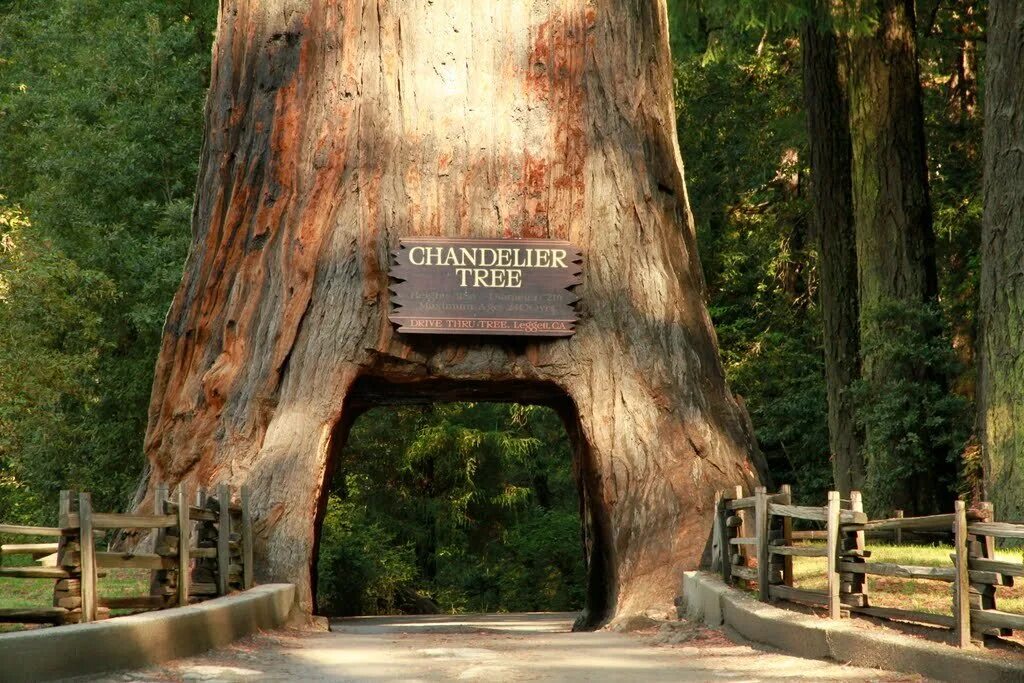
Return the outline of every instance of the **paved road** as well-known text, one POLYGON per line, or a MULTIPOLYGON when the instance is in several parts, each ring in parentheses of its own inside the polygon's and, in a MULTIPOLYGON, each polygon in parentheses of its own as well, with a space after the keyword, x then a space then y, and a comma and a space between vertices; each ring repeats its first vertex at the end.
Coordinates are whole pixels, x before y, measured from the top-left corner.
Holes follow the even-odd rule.
POLYGON ((590 681, 598 682, 687 681, 912 681, 920 679, 787 656, 731 641, 721 633, 684 623, 668 624, 629 634, 607 632, 571 633, 572 614, 517 614, 501 615, 357 618, 333 621, 331 633, 275 632, 248 638, 228 648, 194 658, 180 660, 158 669, 128 672, 89 680, 138 681, 196 680, 211 681, 590 681))

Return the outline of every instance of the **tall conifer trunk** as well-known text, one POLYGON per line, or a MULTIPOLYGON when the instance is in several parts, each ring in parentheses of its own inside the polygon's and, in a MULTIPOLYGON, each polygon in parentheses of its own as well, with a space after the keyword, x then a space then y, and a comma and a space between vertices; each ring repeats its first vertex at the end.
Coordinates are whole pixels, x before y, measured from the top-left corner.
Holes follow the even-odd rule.
POLYGON ((849 126, 849 110, 836 35, 830 25, 828 11, 822 2, 815 1, 812 15, 804 24, 801 34, 804 94, 809 138, 811 178, 811 218, 812 234, 818 246, 820 279, 819 296, 823 325, 823 339, 828 405, 829 440, 835 486, 847 499, 851 490, 860 490, 865 482, 860 430, 857 424, 851 388, 860 375, 858 283, 851 172, 851 142, 849 126))
MULTIPOLYGON (((923 109, 917 57, 913 0, 876 0, 879 23, 873 35, 853 39, 851 47, 850 96, 853 161, 853 192, 860 302, 862 373, 869 386, 878 387, 901 380, 912 383, 943 382, 924 365, 894 361, 883 346, 910 343, 935 332, 924 329, 925 307, 937 301, 936 257, 929 191, 923 109), (890 338, 900 326, 917 324, 905 312, 913 310, 914 320, 921 320, 921 329, 908 332, 915 340, 890 338), (888 310, 904 319, 884 319, 888 310)), ((940 505, 939 483, 947 474, 946 452, 927 443, 922 446, 929 460, 926 467, 900 475, 893 462, 891 444, 879 444, 872 432, 878 424, 866 424, 868 503, 877 513, 896 507, 925 513, 940 505), (885 485, 893 491, 891 498, 883 499, 876 494, 885 485)))
POLYGON ((980 379, 978 384, 979 418, 986 496, 993 502, 999 519, 1020 519, 1024 512, 1024 6, 1017 0, 992 0, 989 4, 986 61, 984 152, 984 182, 985 188, 982 245, 980 379))
POLYGON ((560 410, 575 445, 588 561, 588 624, 652 608, 669 609, 682 570, 696 567, 707 547, 715 489, 759 479, 750 459, 755 448, 745 414, 726 387, 708 314, 677 142, 665 0, 407 0, 222 0, 194 224, 193 249, 169 316, 157 368, 146 445, 155 481, 248 483, 255 493, 257 577, 296 582, 302 607, 313 609, 311 570, 330 461, 359 411, 377 402, 469 397, 548 403, 560 410), (585 254, 577 334, 567 340, 400 336, 389 322, 389 255, 403 235, 567 238, 585 254))

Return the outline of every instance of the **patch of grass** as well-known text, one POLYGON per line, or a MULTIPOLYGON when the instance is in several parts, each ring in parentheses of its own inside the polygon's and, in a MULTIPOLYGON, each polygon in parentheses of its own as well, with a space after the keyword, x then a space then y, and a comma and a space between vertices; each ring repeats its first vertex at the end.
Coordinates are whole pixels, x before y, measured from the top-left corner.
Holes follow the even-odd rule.
MULTIPOLYGON (((45 607, 53 604, 54 581, 50 579, 27 579, 3 577, 0 580, 0 608, 45 607)), ((101 597, 112 597, 144 596, 149 594, 150 571, 137 569, 109 569, 105 577, 98 579, 98 592, 101 597)), ((3 567, 33 566, 31 558, 26 556, 3 557, 3 567)), ((19 630, 23 628, 20 624, 0 624, 0 632, 19 630)), ((113 610, 112 615, 124 614, 125 610, 113 610)))
MULTIPOLYGON (((905 579, 889 577, 867 576, 869 602, 872 606, 886 607, 948 615, 952 615, 952 583, 919 579, 905 579)), ((951 567, 950 554, 954 552, 952 547, 947 545, 927 546, 895 546, 868 543, 868 548, 872 553, 867 562, 890 563, 904 565, 951 567)), ((794 583, 796 587, 814 590, 827 590, 824 558, 794 557, 794 583)), ((1018 578, 1018 585, 1011 587, 1000 586, 996 590, 996 607, 1003 611, 1024 614, 1024 580, 1018 578)), ((995 559, 1019 563, 1023 560, 1021 550, 998 550, 995 559)))

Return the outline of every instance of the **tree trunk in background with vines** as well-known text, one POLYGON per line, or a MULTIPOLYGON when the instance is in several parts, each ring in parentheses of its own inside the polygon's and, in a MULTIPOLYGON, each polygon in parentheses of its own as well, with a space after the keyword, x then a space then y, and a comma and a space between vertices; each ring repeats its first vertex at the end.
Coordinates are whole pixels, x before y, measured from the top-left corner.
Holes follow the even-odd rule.
POLYGON ((814 14, 804 24, 801 35, 804 96, 807 113, 811 177, 811 228, 819 253, 819 297, 822 317, 828 411, 829 440, 835 486, 846 499, 851 490, 861 490, 865 481, 861 433, 856 421, 852 385, 860 376, 859 319, 856 243, 853 216, 849 111, 836 36, 830 24, 827 10, 821 2, 814 2, 814 14))
POLYGON ((993 0, 989 3, 986 60, 984 151, 984 207, 982 245, 980 377, 978 382, 979 420, 986 497, 994 503, 998 519, 1020 519, 1024 512, 1024 269, 1024 139, 1024 8, 1018 0, 993 0))
POLYGON ((370 0, 222 0, 190 257, 166 324, 154 385, 146 447, 154 482, 249 484, 253 491, 258 579, 294 581, 303 609, 313 609, 311 574, 330 463, 359 412, 377 401, 486 398, 548 403, 559 408, 574 443, 588 566, 587 624, 671 606, 682 570, 696 567, 708 547, 715 489, 758 481, 749 421, 726 386, 707 309, 677 142, 665 0, 378 1, 370 0), (403 235, 566 238, 584 251, 577 334, 567 340, 400 336, 389 322, 389 255, 403 235))

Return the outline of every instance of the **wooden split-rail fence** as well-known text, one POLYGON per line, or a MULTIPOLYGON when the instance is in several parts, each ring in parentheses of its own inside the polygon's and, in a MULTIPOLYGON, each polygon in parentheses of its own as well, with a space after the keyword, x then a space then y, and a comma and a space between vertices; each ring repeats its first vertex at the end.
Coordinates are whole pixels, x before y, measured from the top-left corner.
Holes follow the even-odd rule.
POLYGON ((787 485, 772 495, 759 486, 751 496, 744 496, 741 487, 717 494, 712 545, 712 571, 719 571, 725 583, 749 582, 764 602, 781 600, 826 607, 829 617, 837 619, 851 612, 885 619, 920 623, 952 629, 957 646, 983 645, 985 636, 1010 635, 1013 630, 1024 630, 1024 615, 996 610, 996 590, 1001 586, 1012 586, 1014 577, 1024 577, 1024 563, 996 560, 995 538, 1024 539, 1024 523, 996 523, 990 502, 969 510, 963 501, 956 501, 954 513, 905 518, 901 513, 891 518, 871 520, 864 514, 861 492, 852 492, 849 500, 841 500, 839 492, 829 492, 827 504, 821 507, 792 505, 792 491, 787 485), (952 615, 938 615, 919 611, 871 606, 865 577, 871 575, 935 581, 952 585, 952 615), (949 567, 912 566, 870 561, 871 551, 866 548, 866 537, 886 536, 899 544, 906 535, 939 535, 954 542, 949 567), (792 557, 826 557, 826 591, 794 587, 792 557), (794 531, 794 520, 819 523, 824 530, 794 531))
POLYGON ((57 528, 0 524, 0 535, 56 538, 56 542, 7 544, 0 546, 0 577, 55 580, 52 607, 0 609, 0 622, 15 623, 68 624, 107 618, 112 610, 148 611, 189 604, 253 586, 253 540, 248 490, 241 487, 238 505, 233 502, 229 486, 221 484, 212 496, 200 488, 193 501, 188 501, 184 487, 179 486, 174 497, 169 499, 167 486, 157 486, 153 514, 102 513, 93 510, 90 494, 61 490, 57 528), (152 570, 149 595, 108 598, 99 594, 97 579, 116 568, 152 570), (111 532, 120 530, 145 531, 154 535, 153 553, 99 551, 96 544, 111 532), (21 555, 43 562, 43 566, 3 566, 3 558, 21 555))

